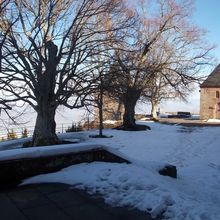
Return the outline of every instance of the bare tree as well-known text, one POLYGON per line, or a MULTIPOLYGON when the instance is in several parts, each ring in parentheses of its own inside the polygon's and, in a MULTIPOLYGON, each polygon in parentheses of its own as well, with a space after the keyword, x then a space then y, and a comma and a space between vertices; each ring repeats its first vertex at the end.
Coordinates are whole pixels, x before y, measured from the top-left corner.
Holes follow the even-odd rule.
MULTIPOLYGON (((8 4, 9 4, 9 0, 0 0, 0 25, 4 24, 3 23, 2 17, 5 15, 5 9, 8 4)), ((0 99, 0 116, 2 112, 3 111, 7 113, 5 114, 8 114, 8 110, 10 110, 13 108, 8 104, 7 104, 5 100, 1 98, 0 99)), ((2 52, 3 38, 4 40, 2 32, 0 32, 0 74, 1 72, 1 68, 2 64, 1 66, 2 60, 2 52)))
MULTIPOLYGON (((9 4, 9 0, 0 0, 0 25, 3 25, 4 22, 2 18, 4 17, 5 13, 5 9, 8 4, 9 4)), ((2 32, 0 32, 0 73, 1 71, 2 55, 2 47, 4 38, 2 32)))
POLYGON ((55 132, 56 124, 54 119, 57 107, 61 105, 71 109, 80 107, 84 105, 84 100, 92 86, 94 80, 91 73, 96 68, 96 64, 91 61, 93 57, 101 53, 100 46, 110 41, 117 40, 119 30, 126 27, 125 24, 127 17, 123 16, 124 6, 120 0, 49 0, 42 1, 26 0, 11 0, 9 4, 5 7, 6 12, 1 21, 0 30, 3 36, 2 45, 2 70, 0 78, 0 86, 6 103, 21 101, 31 106, 37 112, 37 116, 32 145, 36 146, 57 143, 58 139, 55 132), (114 18, 114 22, 109 28, 105 26, 97 28, 96 18, 107 13, 114 18), (113 39, 111 34, 106 38, 107 32, 116 32, 113 39))
MULTIPOLYGON (((95 82, 91 91, 90 95, 87 99, 86 105, 91 106, 99 111, 97 115, 95 112, 96 117, 98 114, 99 129, 99 135, 94 135, 97 137, 107 137, 103 133, 103 127, 104 129, 103 122, 104 112, 106 112, 105 105, 106 107, 105 99, 109 96, 108 92, 111 86, 110 80, 106 80, 106 76, 108 73, 113 59, 114 49, 123 42, 124 38, 127 34, 127 30, 133 29, 131 28, 135 26, 137 20, 133 12, 132 14, 127 8, 124 12, 124 16, 128 19, 125 19, 124 28, 119 28, 117 32, 113 31, 106 32, 106 39, 113 39, 105 44, 99 46, 100 53, 92 59, 92 62, 96 63, 97 65, 93 72, 93 77, 95 82)), ((99 21, 97 23, 101 30, 104 25, 108 29, 113 29, 113 25, 115 22, 115 17, 109 16, 111 15, 107 13, 102 16, 98 17, 99 21)))
MULTIPOLYGON (((194 83, 195 82, 188 82, 188 86, 182 86, 177 89, 170 84, 170 81, 167 81, 165 77, 161 74, 156 74, 150 81, 146 89, 144 90, 143 95, 141 99, 143 102, 146 101, 150 102, 151 106, 151 117, 156 119, 158 117, 159 105, 161 102, 165 100, 178 99, 182 100, 186 102, 187 100, 187 96, 193 91, 194 83)), ((169 80, 172 80, 172 84, 176 84, 178 77, 176 80, 175 74, 171 79, 171 75, 169 80)))
MULTIPOLYGON (((103 132, 103 127, 104 129, 103 122, 103 108, 104 100, 103 102, 105 91, 106 93, 106 86, 104 82, 105 70, 105 66, 99 66, 96 70, 95 76, 94 76, 96 79, 96 86, 95 86, 93 91, 90 95, 90 97, 89 104, 86 105, 92 105, 94 109, 95 108, 98 109, 98 113, 99 131, 99 135, 96 137, 104 137, 103 132), (98 79, 97 77, 98 75, 98 79)), ((96 121, 96 118, 95 119, 96 121)))
POLYGON ((115 62, 111 70, 110 74, 115 76, 115 80, 111 82, 115 85, 115 92, 124 104, 125 110, 123 121, 123 129, 138 129, 135 123, 135 106, 137 102, 144 93, 152 84, 152 80, 157 78, 159 73, 164 79, 175 91, 179 92, 186 88, 193 82, 200 80, 199 71, 202 66, 210 62, 210 58, 209 53, 213 47, 209 46, 203 39, 205 32, 191 23, 190 17, 190 13, 192 6, 192 1, 188 0, 175 1, 173 0, 160 0, 153 4, 154 10, 158 13, 145 12, 149 1, 138 1, 138 5, 140 21, 140 25, 133 37, 129 36, 125 41, 123 47, 115 51, 115 62))

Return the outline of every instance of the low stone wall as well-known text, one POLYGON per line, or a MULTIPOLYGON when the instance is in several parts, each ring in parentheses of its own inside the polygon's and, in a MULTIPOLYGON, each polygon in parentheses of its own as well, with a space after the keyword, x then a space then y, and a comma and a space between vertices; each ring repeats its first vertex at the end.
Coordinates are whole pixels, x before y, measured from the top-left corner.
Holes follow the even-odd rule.
POLYGON ((112 153, 111 153, 104 149, 99 148, 97 149, 83 151, 75 153, 69 153, 50 156, 35 158, 17 159, 4 161, 0 161, 0 188, 4 188, 8 185, 15 185, 21 182, 22 179, 36 175, 53 172, 58 171, 68 166, 80 163, 98 161, 109 162, 126 163, 130 163, 130 162, 112 153))

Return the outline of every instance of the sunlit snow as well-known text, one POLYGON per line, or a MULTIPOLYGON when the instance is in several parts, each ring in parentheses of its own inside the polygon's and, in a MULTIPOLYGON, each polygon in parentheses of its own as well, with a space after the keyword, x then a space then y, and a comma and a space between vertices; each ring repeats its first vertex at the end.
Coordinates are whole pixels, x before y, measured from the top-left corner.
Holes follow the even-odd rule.
MULTIPOLYGON (((91 145, 95 144, 104 145, 121 153, 131 160, 133 164, 124 164, 97 162, 74 165, 55 173, 40 175, 24 180, 23 184, 47 182, 56 182, 67 183, 81 189, 85 189, 90 193, 98 193, 102 195, 107 203, 118 206, 129 206, 138 208, 151 213, 153 217, 165 210, 164 216, 174 220, 216 220, 220 218, 220 127, 184 127, 172 125, 163 125, 158 123, 148 122, 138 122, 145 123, 150 126, 152 130, 134 132, 113 130, 105 130, 104 134, 114 136, 111 138, 98 139, 93 138, 89 139, 84 139, 81 144, 91 145), (158 168, 167 163, 169 163, 177 166, 178 175, 177 179, 158 175, 158 168)), ((80 135, 98 134, 96 130, 88 132, 81 132, 80 135)), ((80 143, 74 146, 80 147, 80 143)), ((2 150, 1 154, 5 155, 2 150)))

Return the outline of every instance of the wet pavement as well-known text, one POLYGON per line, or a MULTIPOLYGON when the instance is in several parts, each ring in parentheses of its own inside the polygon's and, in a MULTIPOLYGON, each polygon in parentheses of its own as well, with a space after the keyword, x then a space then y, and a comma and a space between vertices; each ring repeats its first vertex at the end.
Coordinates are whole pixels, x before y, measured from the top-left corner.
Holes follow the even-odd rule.
POLYGON ((44 184, 28 185, 5 190, 0 192, 0 220, 71 220, 141 220, 150 220, 152 219, 147 213, 125 207, 112 207, 104 203, 103 199, 97 196, 88 195, 85 191, 75 189, 68 185, 56 183, 51 183, 49 184, 44 184))

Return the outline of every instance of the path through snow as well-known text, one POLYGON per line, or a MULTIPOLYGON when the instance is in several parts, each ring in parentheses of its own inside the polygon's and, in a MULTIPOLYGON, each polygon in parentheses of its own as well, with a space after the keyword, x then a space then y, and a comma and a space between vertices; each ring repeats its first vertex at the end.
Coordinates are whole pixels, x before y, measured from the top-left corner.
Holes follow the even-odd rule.
MULTIPOLYGON (((86 163, 68 167, 59 172, 38 176, 25 180, 24 183, 54 182, 67 183, 79 188, 87 189, 89 193, 101 193, 106 201, 113 205, 126 205, 138 208, 149 212, 154 216, 165 210, 165 217, 174 220, 220 220, 220 127, 202 127, 182 132, 179 130, 183 130, 180 126, 162 125, 158 123, 154 123, 140 122, 150 124, 152 131, 144 131, 134 132, 110 130, 105 130, 104 133, 108 135, 113 135, 113 138, 101 139, 90 139, 85 142, 103 144, 115 148, 131 158, 134 164, 121 164, 96 162, 89 164, 86 163), (161 163, 171 163, 177 166, 178 174, 177 179, 158 175, 157 171, 161 163)), ((91 134, 98 133, 95 131, 91 132, 91 134)))

